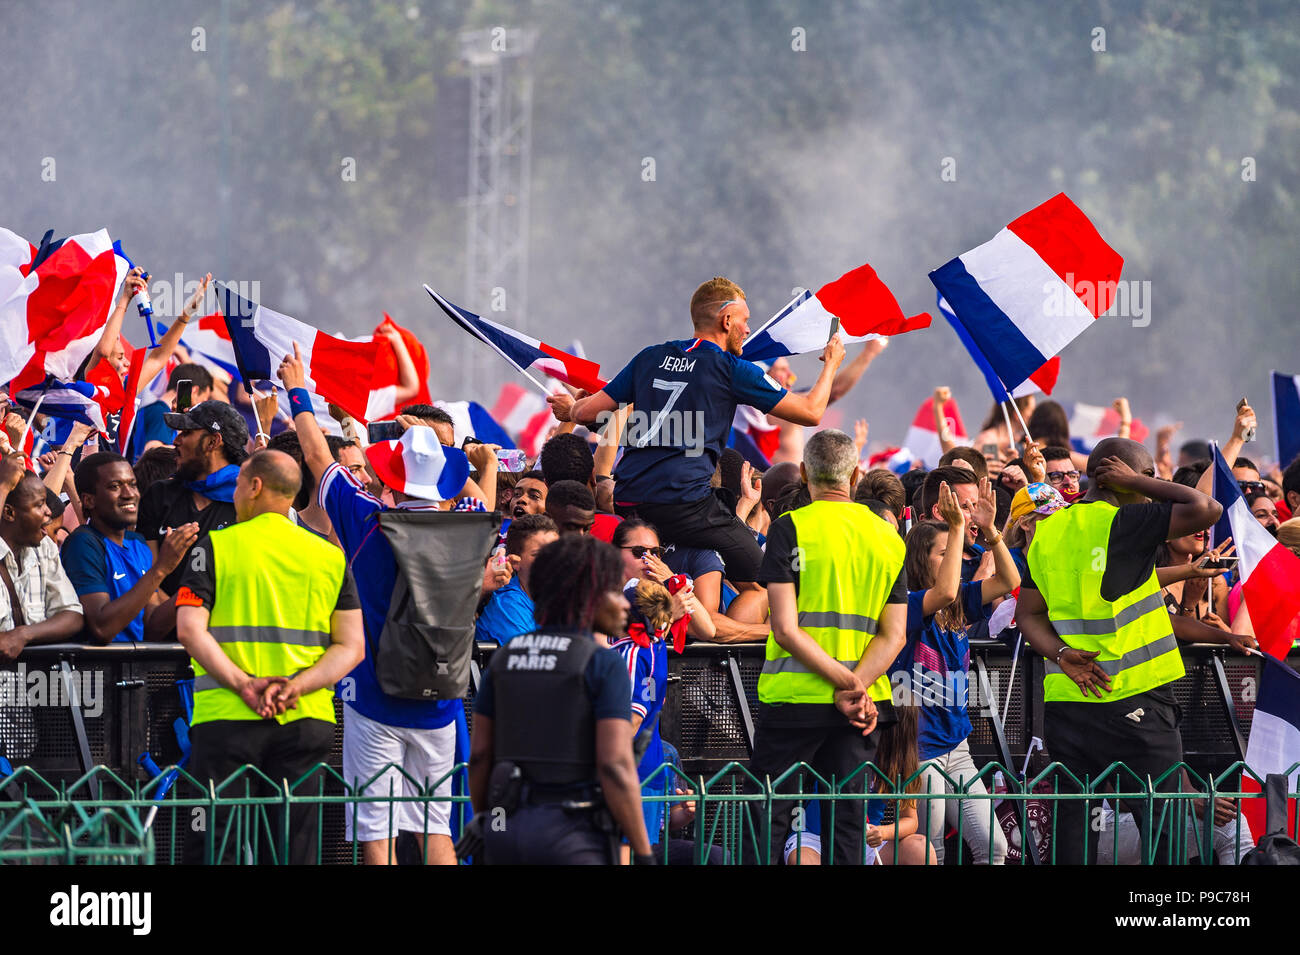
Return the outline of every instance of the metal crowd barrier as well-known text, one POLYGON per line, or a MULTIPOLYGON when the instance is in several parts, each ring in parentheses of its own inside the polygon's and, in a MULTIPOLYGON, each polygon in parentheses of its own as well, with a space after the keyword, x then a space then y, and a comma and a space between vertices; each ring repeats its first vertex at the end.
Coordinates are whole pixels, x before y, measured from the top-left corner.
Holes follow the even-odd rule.
MULTIPOLYGON (((10 808, 0 819, 0 861, 17 831, 33 834, 32 850, 63 861, 141 857, 160 845, 158 861, 173 861, 185 836, 179 808, 194 808, 176 792, 159 812, 145 788, 158 782, 140 762, 146 752, 157 767, 166 767, 181 758, 174 722, 183 714, 178 682, 191 676, 188 657, 178 644, 117 644, 104 647, 58 644, 28 648, 17 661, 0 665, 0 753, 17 772, 10 776, 0 761, 0 805, 10 808), (47 799, 23 794, 25 778, 47 799), (147 827, 133 813, 154 809, 147 827), (50 829, 63 833, 51 843, 50 829)), ((740 860, 760 858, 751 809, 738 809, 763 799, 767 782, 750 777, 746 765, 752 751, 762 644, 720 645, 693 644, 681 655, 670 654, 668 690, 659 730, 680 753, 681 775, 702 800, 696 828, 740 860)), ((1172 688, 1182 710, 1186 767, 1202 797, 1238 779, 1258 684, 1258 661, 1217 647, 1189 647, 1182 650, 1188 674, 1172 688)), ((972 646, 971 680, 982 704, 972 708, 971 750, 984 777, 1045 779, 1050 753, 1034 751, 1034 740, 1042 738, 1041 659, 1023 652, 1016 660, 1000 642, 984 641, 972 646)), ((341 721, 330 760, 332 791, 320 793, 323 862, 356 862, 357 849, 342 838, 344 814, 357 800, 341 779, 341 721)), ((1008 799, 1022 818, 1026 808, 1066 796, 1014 791, 969 799, 1008 799)), ((493 648, 479 645, 467 698, 469 704, 493 648)), ((255 794, 247 794, 249 813, 264 807, 255 794)), ((212 809, 212 793, 190 793, 212 809)), ((671 795, 647 797, 668 802, 691 797, 671 795)), ((935 797, 920 795, 922 810, 935 797)))

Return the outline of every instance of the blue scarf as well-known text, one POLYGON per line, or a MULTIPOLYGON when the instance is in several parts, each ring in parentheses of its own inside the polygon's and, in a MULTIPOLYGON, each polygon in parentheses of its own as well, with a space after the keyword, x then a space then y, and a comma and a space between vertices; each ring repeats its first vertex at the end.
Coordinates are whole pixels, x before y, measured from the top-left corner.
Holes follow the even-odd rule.
POLYGON ((192 491, 214 501, 232 503, 239 470, 239 465, 230 464, 214 472, 202 480, 189 482, 185 485, 192 491))

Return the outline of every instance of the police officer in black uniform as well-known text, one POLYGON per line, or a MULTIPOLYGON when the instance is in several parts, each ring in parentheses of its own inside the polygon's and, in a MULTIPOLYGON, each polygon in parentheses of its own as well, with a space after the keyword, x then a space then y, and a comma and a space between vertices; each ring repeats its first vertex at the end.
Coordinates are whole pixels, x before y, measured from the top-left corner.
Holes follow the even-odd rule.
POLYGON ((620 557, 612 546, 586 535, 569 535, 540 550, 530 580, 538 629, 512 640, 494 654, 475 700, 469 778, 475 828, 484 841, 474 859, 491 864, 613 864, 620 832, 626 836, 637 864, 654 864, 643 819, 630 716, 631 685, 619 654, 597 643, 592 630, 611 635, 624 631, 628 606, 621 592, 623 573, 620 557))

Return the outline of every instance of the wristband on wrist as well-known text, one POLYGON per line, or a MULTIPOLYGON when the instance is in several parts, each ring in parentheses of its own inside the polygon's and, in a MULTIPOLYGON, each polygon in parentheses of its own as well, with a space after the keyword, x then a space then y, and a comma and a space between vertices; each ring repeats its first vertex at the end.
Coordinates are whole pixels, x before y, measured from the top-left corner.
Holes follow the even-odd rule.
POLYGON ((313 412, 311 397, 307 389, 299 387, 291 389, 288 394, 291 410, 291 414, 295 416, 300 413, 305 412, 313 412))
POLYGON ((1063 645, 1058 651, 1055 658, 1055 662, 1059 667, 1061 655, 1068 650, 1072 648, 1068 645, 1063 645))

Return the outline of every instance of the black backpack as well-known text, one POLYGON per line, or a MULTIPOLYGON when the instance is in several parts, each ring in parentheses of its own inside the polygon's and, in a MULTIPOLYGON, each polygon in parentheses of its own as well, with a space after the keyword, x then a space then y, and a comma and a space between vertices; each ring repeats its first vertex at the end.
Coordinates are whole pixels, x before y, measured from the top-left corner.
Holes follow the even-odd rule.
POLYGON ((469 684, 475 613, 479 601, 486 561, 497 541, 501 518, 498 513, 391 510, 377 513, 378 524, 391 545, 398 571, 386 620, 379 639, 374 663, 377 681, 385 695, 428 702, 463 698, 469 684))
POLYGON ((1279 865, 1300 865, 1300 846, 1287 835, 1288 808, 1287 804, 1288 776, 1281 774, 1267 774, 1264 789, 1266 800, 1266 833, 1259 838, 1255 848, 1250 850, 1241 860, 1240 865, 1274 866, 1279 865))

